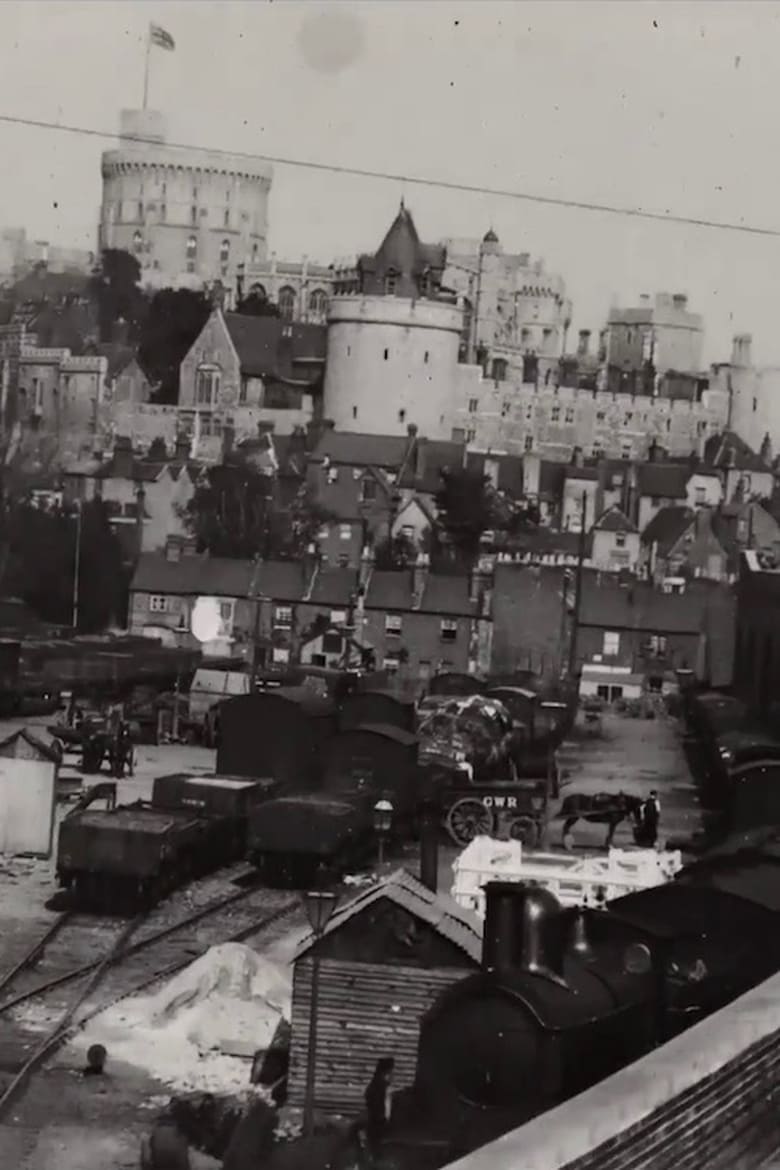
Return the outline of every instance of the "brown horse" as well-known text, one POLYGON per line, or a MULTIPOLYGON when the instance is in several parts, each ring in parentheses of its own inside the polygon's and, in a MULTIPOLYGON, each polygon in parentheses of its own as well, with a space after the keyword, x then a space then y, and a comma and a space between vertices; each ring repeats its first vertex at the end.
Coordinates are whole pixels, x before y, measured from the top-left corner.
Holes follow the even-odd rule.
POLYGON ((642 803, 641 798, 619 792, 615 793, 598 793, 590 795, 572 794, 564 798, 559 815, 564 818, 563 837, 565 842, 576 822, 581 819, 594 824, 603 824, 607 826, 606 848, 610 849, 618 825, 630 817, 634 820, 635 826, 639 826, 642 803))

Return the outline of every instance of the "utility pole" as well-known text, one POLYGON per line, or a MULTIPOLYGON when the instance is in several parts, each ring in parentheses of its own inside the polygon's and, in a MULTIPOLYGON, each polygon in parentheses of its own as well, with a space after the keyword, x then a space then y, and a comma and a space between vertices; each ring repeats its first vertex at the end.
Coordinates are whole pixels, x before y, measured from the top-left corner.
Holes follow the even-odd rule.
POLYGON ((571 634, 569 648, 568 673, 571 678, 575 672, 577 657, 577 647, 582 595, 582 584, 587 534, 586 528, 587 506, 587 492, 582 493, 582 513, 577 565, 575 579, 575 595, 571 634))
POLYGON ((77 630, 79 613, 79 585, 81 550, 82 518, 81 501, 79 500, 76 505, 76 529, 72 607, 72 624, 75 630, 77 630))

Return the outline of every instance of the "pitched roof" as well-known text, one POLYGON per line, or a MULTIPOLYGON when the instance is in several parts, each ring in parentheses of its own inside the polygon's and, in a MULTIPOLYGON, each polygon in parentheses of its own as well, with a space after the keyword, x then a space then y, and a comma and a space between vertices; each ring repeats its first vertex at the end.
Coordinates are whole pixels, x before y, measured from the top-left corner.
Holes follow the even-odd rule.
POLYGON ((164 553, 150 553, 141 553, 130 587, 132 592, 145 592, 157 594, 221 596, 235 598, 246 598, 250 596, 256 566, 253 561, 223 558, 215 558, 204 555, 182 555, 180 561, 169 561, 164 553))
POLYGON ((681 463, 650 462, 637 465, 637 479, 639 495, 662 499, 685 499, 687 494, 687 485, 693 472, 689 462, 681 463))
POLYGON ((611 505, 599 518, 593 526, 595 530, 602 531, 637 533, 638 530, 636 526, 617 505, 611 505))
POLYGON ((61 754, 54 739, 52 738, 45 739, 26 728, 15 731, 0 742, 0 754, 2 754, 2 749, 11 746, 20 738, 26 741, 32 748, 49 761, 57 764, 61 763, 61 754))
POLYGON ((535 529, 515 534, 508 538, 502 549, 511 553, 526 553, 540 555, 578 555, 580 537, 578 533, 567 531, 560 531, 542 526, 535 529))
POLYGON ((269 378, 295 386, 311 385, 319 380, 326 353, 326 330, 325 326, 284 321, 275 317, 258 317, 233 313, 224 313, 226 327, 237 353, 243 374, 247 376, 269 378))
POLYGON ((565 479, 588 481, 593 480, 597 480, 599 476, 598 468, 594 466, 580 466, 573 464, 565 465, 564 476, 565 479))
POLYGON ((583 576, 581 625, 608 630, 632 629, 659 634, 681 633, 698 634, 702 629, 710 593, 707 586, 697 587, 690 583, 683 594, 666 594, 643 582, 634 582, 627 586, 621 586, 611 581, 598 581, 598 574, 587 570, 583 576))
POLYGON ((467 458, 467 465, 469 469, 479 470, 486 474, 485 465, 489 462, 497 466, 497 476, 496 489, 515 499, 523 498, 524 493, 524 482, 523 461, 521 456, 513 455, 476 452, 469 452, 467 458))
POLYGON ((657 543, 659 552, 663 555, 669 551, 679 540, 691 525, 694 519, 694 513, 688 507, 675 505, 660 509, 647 525, 642 533, 642 542, 647 545, 657 543))
POLYGON ((764 461, 739 435, 732 431, 726 431, 719 435, 713 436, 706 442, 704 451, 706 464, 713 468, 725 469, 731 467, 743 471, 762 472, 769 473, 771 470, 764 461))
POLYGON ((408 445, 407 456, 399 473, 398 486, 412 488, 434 496, 442 486, 441 474, 443 470, 459 468, 463 466, 463 456, 467 446, 462 441, 428 440, 424 437, 408 445))
POLYGON ((320 457, 326 456, 335 465, 341 464, 356 467, 373 466, 397 472, 404 460, 409 442, 409 436, 387 436, 358 433, 345 433, 329 430, 322 437, 316 446, 313 455, 320 457))
POLYGON ((322 485, 318 492, 321 503, 339 521, 357 521, 362 517, 361 496, 362 484, 365 478, 377 481, 378 487, 375 500, 369 505, 374 508, 380 507, 383 497, 389 510, 390 505, 391 486, 386 476, 381 469, 369 467, 363 469, 341 468, 342 473, 333 482, 329 479, 322 485), (356 479, 353 470, 362 472, 356 479))
MULTIPOLYGON (((443 893, 434 893, 404 869, 399 869, 378 883, 363 890, 342 907, 337 907, 325 930, 324 935, 333 933, 363 911, 384 898, 391 901, 428 925, 439 934, 461 950, 476 963, 481 962, 482 944, 482 927, 476 916, 460 907, 450 895, 443 893)), ((300 959, 313 945, 314 939, 311 934, 304 937, 295 954, 295 960, 300 959)))
MULTIPOLYGON (((460 576, 428 573, 419 606, 414 612, 456 617, 460 616, 475 617, 478 612, 478 603, 469 600, 469 579, 465 576, 460 576)), ((413 592, 413 569, 396 571, 376 571, 372 574, 364 602, 366 609, 387 611, 412 612, 413 592)))
POLYGON ((358 585, 358 576, 356 570, 340 568, 322 568, 317 572, 310 597, 306 600, 311 604, 316 605, 347 606, 358 585))
POLYGON ((295 603, 301 600, 304 590, 304 578, 301 566, 298 562, 274 560, 257 562, 253 586, 253 595, 267 597, 274 601, 295 603))

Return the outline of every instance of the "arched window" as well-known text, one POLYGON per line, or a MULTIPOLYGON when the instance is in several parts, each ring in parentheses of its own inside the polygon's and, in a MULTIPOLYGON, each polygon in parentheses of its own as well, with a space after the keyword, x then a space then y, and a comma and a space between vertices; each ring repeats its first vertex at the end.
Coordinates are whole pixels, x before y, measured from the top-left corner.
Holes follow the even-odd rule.
POLYGON ((218 400, 221 382, 221 372, 218 366, 205 364, 198 367, 196 374, 196 405, 201 406, 213 407, 218 400))
POLYGON ((309 308, 311 317, 322 320, 326 317, 328 301, 326 293, 320 289, 315 289, 311 294, 309 300, 309 308))
POLYGON ((384 286, 385 295, 395 295, 397 287, 398 275, 394 269, 389 269, 385 275, 384 286))
POLYGON ((253 283, 249 291, 250 295, 254 296, 261 300, 267 300, 267 292, 264 286, 260 283, 253 283))
POLYGON ((141 231, 135 231, 133 238, 134 253, 139 254, 143 251, 143 237, 141 231))
POLYGON ((195 236, 190 236, 187 241, 186 250, 187 272, 194 272, 197 255, 197 240, 195 236))
POLYGON ((257 263, 259 256, 259 245, 257 241, 255 241, 252 246, 252 262, 257 263))
POLYGON ((494 381, 498 382, 506 380, 507 370, 507 361, 502 358, 494 358, 492 364, 492 376, 494 381))
POLYGON ((296 294, 294 289, 288 286, 284 286, 279 292, 278 299, 278 305, 281 318, 289 321, 294 318, 296 305, 296 294))
POLYGON ((227 239, 223 239, 220 249, 220 260, 223 265, 228 262, 230 250, 230 241, 227 239))

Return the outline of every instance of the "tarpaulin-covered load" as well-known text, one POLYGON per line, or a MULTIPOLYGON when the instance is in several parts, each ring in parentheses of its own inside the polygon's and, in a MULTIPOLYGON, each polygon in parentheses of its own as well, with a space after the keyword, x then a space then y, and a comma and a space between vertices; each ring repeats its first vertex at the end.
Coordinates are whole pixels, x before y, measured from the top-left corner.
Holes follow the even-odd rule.
POLYGON ((513 725, 510 714, 501 702, 481 695, 472 695, 465 697, 443 697, 438 703, 429 697, 421 707, 418 734, 420 742, 420 765, 442 764, 463 771, 476 781, 512 773, 510 754, 512 745, 513 725))

